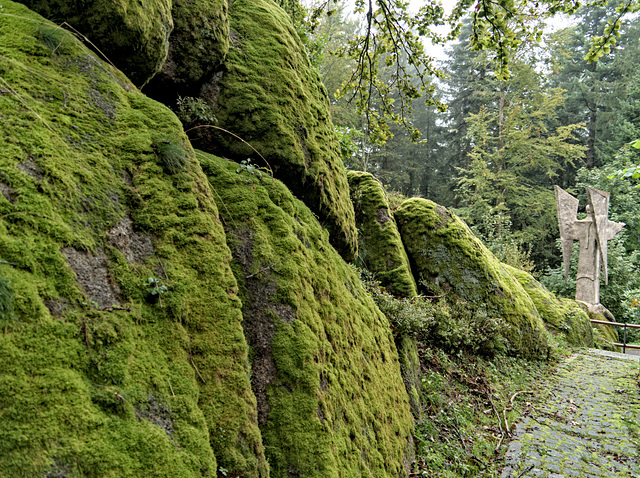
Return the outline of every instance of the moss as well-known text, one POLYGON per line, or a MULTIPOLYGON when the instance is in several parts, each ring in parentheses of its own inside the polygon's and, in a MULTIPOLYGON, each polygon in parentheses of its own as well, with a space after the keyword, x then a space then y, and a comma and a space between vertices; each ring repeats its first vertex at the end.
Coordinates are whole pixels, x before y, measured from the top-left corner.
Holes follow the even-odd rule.
POLYGON ((144 88, 145 93, 172 107, 176 105, 177 96, 192 96, 197 94, 202 84, 207 78, 224 60, 229 48, 229 22, 227 12, 227 0, 173 0, 172 13, 174 28, 169 39, 169 46, 167 58, 161 69, 144 88))
POLYGON ((546 357, 548 353, 547 334, 542 321, 533 303, 519 282, 471 232, 461 220, 447 209, 427 200, 415 198, 406 201, 397 209, 394 215, 416 277, 420 278, 424 287, 429 291, 436 290, 445 294, 448 301, 454 304, 461 300, 484 311, 490 317, 503 323, 501 335, 505 339, 508 352, 530 357, 546 357))
POLYGON ((415 420, 420 421, 422 414, 422 409, 420 395, 421 382, 423 377, 420 362, 416 340, 407 336, 396 337, 396 346, 398 350, 403 381, 409 397, 411 410, 415 420))
MULTIPOLYGON (((619 336, 618 331, 614 326, 610 326, 598 323, 592 323, 595 347, 601 349, 621 352, 621 348, 613 344, 622 342, 619 336)), ((605 321, 614 321, 615 319, 611 313, 607 309, 602 306, 596 308, 601 310, 602 314, 590 309, 590 307, 585 303, 578 301, 574 302, 588 315, 590 320, 605 321)))
POLYGON ((356 217, 356 224, 360 232, 359 237, 359 258, 367 269, 374 273, 383 286, 392 294, 397 296, 412 297, 417 295, 416 284, 410 269, 409 261, 398 231, 397 226, 389 208, 389 204, 381 184, 371 174, 351 171, 347 175, 356 217))
POLYGON ((112 62, 119 68, 138 86, 145 84, 160 69, 166 58, 169 45, 168 39, 173 27, 171 12, 172 0, 157 0, 142 2, 134 0, 94 0, 90 2, 73 2, 65 0, 21 0, 21 2, 50 20, 59 24, 65 22, 81 32, 112 62))
POLYGON ((388 322, 363 289, 357 276, 330 245, 328 235, 308 208, 291 194, 283 184, 265 175, 259 176, 234 163, 201 152, 198 156, 218 197, 220 213, 226 226, 227 237, 234 257, 233 269, 239 283, 243 305, 244 327, 251 351, 252 386, 258 402, 258 417, 272 476, 337 477, 396 477, 407 473, 404 463, 411 448, 412 422, 407 395, 403 384, 397 352, 388 322))
POLYGON ((270 0, 235 0, 229 12, 233 39, 221 77, 216 76, 203 90, 203 98, 213 105, 220 126, 233 134, 210 128, 200 128, 191 132, 195 144, 202 149, 239 161, 251 158, 254 164, 266 168, 265 158, 277 178, 281 180, 319 216, 320 220, 330 233, 331 242, 346 260, 354 259, 357 247, 353 207, 350 200, 345 168, 341 160, 340 147, 329 113, 328 97, 317 73, 310 64, 305 50, 287 14, 270 0))
POLYGON ((0 22, 0 240, 0 276, 12 283, 15 323, 0 328, 0 476, 214 477, 220 466, 239 476, 268 476, 256 416, 256 401, 250 389, 247 350, 236 282, 229 265, 231 258, 209 186, 175 115, 160 104, 139 94, 123 74, 102 62, 63 29, 58 30, 62 44, 54 54, 38 37, 38 28, 51 25, 21 5, 4 0, 0 22), (169 139, 185 152, 181 170, 168 176, 154 153, 153 145, 169 139), (151 277, 160 279, 167 289, 156 304, 147 302, 145 282, 151 277))
POLYGON ((525 289, 548 328, 558 334, 562 334, 570 345, 585 347, 594 347, 592 328, 588 314, 583 311, 579 304, 572 300, 558 298, 537 281, 527 272, 505 265, 507 269, 520 283, 525 289))

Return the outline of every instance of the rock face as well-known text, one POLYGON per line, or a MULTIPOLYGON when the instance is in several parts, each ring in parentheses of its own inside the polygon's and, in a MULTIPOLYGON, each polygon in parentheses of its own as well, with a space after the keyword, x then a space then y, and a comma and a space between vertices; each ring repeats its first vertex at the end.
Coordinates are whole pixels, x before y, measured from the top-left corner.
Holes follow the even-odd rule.
POLYGON ((593 329, 588 315, 576 301, 568 299, 560 299, 550 292, 530 274, 521 270, 505 265, 506 269, 518 280, 534 303, 536 308, 549 330, 564 337, 568 344, 583 347, 594 347, 593 329))
POLYGON ((258 419, 272 476, 283 477, 359 476, 394 477, 406 474, 411 446, 412 420, 393 338, 387 321, 365 292, 357 276, 329 244, 328 235, 308 208, 290 193, 283 184, 264 174, 260 175, 230 162, 199 152, 198 158, 220 200, 220 208, 234 260, 232 266, 240 287, 244 319, 243 325, 251 351, 252 386, 258 402, 258 419))
POLYGON ((7 194, 0 195, 0 258, 0 275, 11 283, 14 314, 0 325, 0 412, 3 416, 0 446, 0 476, 117 476, 216 477, 221 467, 238 476, 268 476, 257 419, 257 406, 249 381, 248 354, 236 281, 229 266, 231 257, 208 183, 176 116, 160 104, 141 95, 124 75, 96 58, 71 35, 14 2, 3 0, 0 21, 0 179, 7 194))
POLYGON ((416 284, 410 268, 409 261, 394 219, 389 208, 389 204, 381 184, 369 173, 350 171, 347 175, 356 217, 356 224, 360 232, 359 239, 359 257, 367 269, 374 273, 381 284, 392 294, 397 296, 410 297, 417 295, 416 284))
MULTIPOLYGON (((103 54, 119 68, 138 86, 145 84, 162 66, 166 58, 169 46, 169 36, 173 28, 171 12, 172 0, 155 0, 143 2, 135 0, 91 0, 87 2, 78 2, 66 0, 24 0, 20 2, 59 25, 65 22, 86 36, 92 44, 98 47, 103 54)), ((46 30, 40 34, 45 38, 49 35, 46 30)))
POLYGON ((143 92, 171 107, 175 107, 178 96, 189 97, 197 97, 202 85, 220 65, 226 56, 229 46, 229 25, 227 0, 173 0, 172 13, 174 28, 169 39, 168 55, 161 69, 145 86, 143 92))
POLYGON ((228 131, 207 127, 194 130, 190 133, 195 145, 199 148, 231 158, 239 162, 249 158, 254 165, 272 169, 275 177, 283 181, 291 191, 308 205, 330 232, 331 242, 346 260, 354 259, 357 247, 357 235, 345 170, 340 155, 340 148, 328 110, 328 98, 319 77, 310 64, 303 46, 287 14, 270 0, 235 0, 230 8, 231 44, 221 75, 216 75, 203 86, 200 97, 212 107, 220 127, 228 131))
POLYGON ((433 285, 434 290, 447 294, 447 300, 455 302, 461 300, 475 305, 478 310, 505 323, 501 333, 506 342, 506 350, 511 353, 531 357, 547 357, 549 349, 545 327, 533 303, 524 289, 511 273, 486 248, 460 219, 445 208, 427 200, 415 198, 404 202, 394 214, 416 278, 433 285))
POLYGON ((328 234, 314 215, 280 183, 261 171, 194 152, 176 116, 164 106, 142 95, 122 73, 98 59, 73 36, 11 0, 3 0, 0 19, 0 349, 0 412, 1 416, 0 476, 31 476, 290 477, 376 476, 393 478, 407 473, 412 447, 412 421, 398 357, 388 322, 367 295, 354 272, 330 245, 328 234), (223 228, 214 197, 219 199, 227 230, 223 228))

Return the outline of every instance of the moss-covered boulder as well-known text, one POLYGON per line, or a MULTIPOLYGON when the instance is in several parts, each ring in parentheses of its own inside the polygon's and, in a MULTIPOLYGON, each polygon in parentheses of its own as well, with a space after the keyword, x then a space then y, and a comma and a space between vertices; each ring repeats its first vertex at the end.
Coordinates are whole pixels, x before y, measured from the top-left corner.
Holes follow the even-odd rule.
POLYGON ((559 298, 549 291, 530 274, 517 268, 505 265, 506 269, 520 282, 532 300, 548 329, 565 337, 567 343, 577 346, 594 347, 593 329, 588 315, 577 302, 569 299, 559 298))
POLYGON ((517 280, 470 231, 466 224, 445 208, 425 199, 414 198, 406 201, 395 211, 394 216, 414 271, 414 276, 439 292, 446 294, 447 300, 454 303, 461 300, 502 324, 500 334, 506 341, 506 348, 508 352, 529 357, 546 357, 549 349, 544 324, 529 296, 517 280))
POLYGON ((243 303, 244 327, 251 351, 252 386, 257 399, 259 422, 272 477, 330 477, 398 477, 407 473, 407 458, 412 446, 412 420, 393 337, 387 320, 364 290, 358 277, 330 245, 328 234, 308 208, 293 196, 281 182, 222 159, 199 152, 198 157, 220 202, 220 213, 226 226, 227 237, 234 259, 232 267, 239 283, 243 303))
POLYGON ((287 14, 271 0, 235 0, 230 8, 231 44, 222 75, 217 75, 203 87, 201 96, 209 105, 213 105, 220 129, 205 127, 192 130, 190 134, 196 145, 200 148, 240 162, 249 159, 255 165, 272 169, 275 177, 279 179, 318 216, 330 233, 332 243, 346 260, 354 259, 357 246, 357 235, 345 169, 340 156, 340 147, 329 113, 328 97, 317 73, 310 64, 305 50, 287 14))
POLYGON ((229 45, 229 25, 227 0, 173 0, 172 13, 174 27, 170 37, 167 57, 161 69, 146 85, 143 91, 147 94, 171 107, 175 107, 178 96, 189 97, 197 97, 202 84, 220 65, 226 56, 229 45))
POLYGON ((410 268, 409 261, 394 219, 391 213, 388 201, 381 183, 369 173, 350 171, 347 175, 352 200, 356 216, 356 224, 360 233, 358 239, 359 258, 367 269, 375 273, 376 277, 385 288, 392 294, 397 296, 412 297, 417 295, 416 284, 410 268))
MULTIPOLYGON (((595 347, 606 350, 615 351, 621 351, 621 348, 613 344, 621 342, 618 332, 614 326, 600 323, 592 323, 595 347)), ((576 301, 580 308, 588 315, 590 320, 594 320, 602 322, 615 322, 615 318, 612 313, 601 304, 595 305, 590 305, 580 301, 576 301)))
POLYGON ((68 33, 10 0, 1 0, 0 31, 0 275, 10 288, 3 301, 10 300, 13 313, 0 315, 0 476, 216 477, 222 467, 235 476, 268 476, 257 421, 257 403, 250 387, 247 346, 242 329, 241 304, 230 265, 231 257, 208 183, 174 113, 140 94, 125 76, 97 58, 68 33))
MULTIPOLYGON (((79 2, 66 0, 20 0, 23 4, 59 25, 66 23, 81 33, 138 86, 145 84, 160 69, 166 58, 169 46, 169 36, 173 28, 173 23, 171 14, 172 0, 150 0, 143 2, 136 0, 92 0, 79 2)), ((41 26, 38 33, 45 42, 52 42, 50 28, 41 26)), ((50 47, 55 49, 55 43, 50 47)))

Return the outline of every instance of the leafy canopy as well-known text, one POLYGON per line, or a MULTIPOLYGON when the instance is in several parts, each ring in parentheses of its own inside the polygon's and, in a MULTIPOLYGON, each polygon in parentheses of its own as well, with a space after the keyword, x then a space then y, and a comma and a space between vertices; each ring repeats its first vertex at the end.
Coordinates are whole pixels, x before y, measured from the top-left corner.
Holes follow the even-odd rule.
MULTIPOLYGON (((543 21, 558 14, 573 14, 581 7, 594 7, 606 4, 604 0, 483 0, 458 0, 451 13, 447 13, 439 0, 423 0, 417 11, 412 11, 409 0, 354 0, 354 13, 360 20, 361 30, 336 53, 353 60, 355 65, 349 78, 340 89, 340 94, 354 101, 359 112, 365 116, 373 140, 382 143, 389 138, 388 119, 406 126, 415 141, 420 137, 420 132, 407 120, 412 110, 412 101, 422 97, 427 105, 434 105, 444 111, 445 105, 434 96, 435 89, 432 80, 446 76, 425 48, 425 40, 435 44, 443 44, 456 38, 461 30, 463 17, 470 12, 472 21, 471 49, 492 51, 495 68, 499 78, 505 79, 509 77, 510 52, 527 42, 537 42, 541 40, 544 26, 543 21), (394 72, 390 78, 381 78, 380 71, 383 66, 393 66, 394 72), (441 26, 449 26, 449 33, 442 33, 441 26)), ((609 53, 620 34, 623 19, 640 10, 640 0, 626 0, 618 5, 602 34, 593 38, 586 59, 592 62, 609 53)), ((322 0, 307 11, 307 26, 311 30, 317 25, 321 12, 333 13, 340 0, 322 0)))

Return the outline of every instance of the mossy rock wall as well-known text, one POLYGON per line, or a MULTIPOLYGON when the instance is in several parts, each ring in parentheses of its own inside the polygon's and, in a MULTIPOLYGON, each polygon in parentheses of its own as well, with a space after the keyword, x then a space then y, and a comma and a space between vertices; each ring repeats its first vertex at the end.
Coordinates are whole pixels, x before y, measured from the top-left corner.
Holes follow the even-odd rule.
POLYGON ((209 105, 213 105, 218 122, 217 126, 228 131, 205 127, 192 130, 190 134, 198 148, 240 161, 249 158, 255 166, 272 168, 275 175, 318 216, 331 235, 331 242, 346 260, 352 260, 356 254, 357 238, 353 208, 350 200, 346 172, 340 156, 340 147, 329 113, 328 97, 319 77, 311 65, 304 48, 286 12, 269 0, 235 0, 230 8, 231 46, 221 76, 216 76, 203 87, 201 96, 209 105))
POLYGON ((569 299, 558 298, 543 285, 534 279, 532 275, 524 271, 505 265, 506 269, 520 282, 532 300, 548 329, 558 334, 562 334, 570 345, 585 347, 594 347, 593 331, 589 316, 580 306, 577 302, 569 299))
POLYGON ((253 389, 257 399, 259 422, 272 477, 397 477, 406 475, 412 446, 412 419, 393 337, 387 320, 364 290, 355 271, 345 263, 330 244, 328 235, 311 211, 282 184, 266 175, 253 174, 237 164, 200 152, 198 157, 220 202, 219 206, 234 259, 232 267, 240 285, 246 337, 249 341, 253 389))
POLYGON ((0 475, 10 477, 60 476, 143 477, 216 477, 221 467, 234 476, 268 476, 257 420, 257 404, 250 387, 247 348, 242 327, 241 304, 230 265, 231 257, 209 185, 176 117, 162 105, 141 95, 124 75, 98 59, 63 29, 55 30, 56 51, 40 37, 41 28, 55 27, 21 5, 3 0, 0 21, 0 276, 11 284, 14 314, 0 323, 0 475), (160 280, 166 291, 149 284, 149 277, 160 280))
POLYGON ((227 0, 173 0, 172 13, 174 28, 170 37, 167 57, 160 71, 145 85, 144 92, 174 109, 178 96, 194 97, 198 96, 200 87, 220 65, 226 56, 229 46, 229 25, 227 0))
POLYGON ((350 188, 351 197, 356 215, 356 224, 360 233, 358 238, 359 242, 359 258, 367 269, 375 273, 376 277, 385 288, 393 295, 407 297, 417 296, 416 284, 410 268, 409 261, 394 219, 389 208, 389 204, 381 183, 370 174, 361 172, 349 171, 347 175, 350 188))
MULTIPOLYGON (((169 36, 173 28, 173 23, 171 14, 172 0, 94 0, 80 2, 67 0, 21 0, 21 2, 50 20, 60 25, 65 22, 80 32, 112 62, 119 68, 138 86, 145 84, 153 75, 159 71, 166 58, 169 46, 169 36)), ((39 34, 46 38, 51 35, 46 30, 39 34)))
POLYGON ((445 208, 425 199, 414 198, 406 201, 395 211, 394 215, 416 278, 425 282, 427 286, 446 294, 446 300, 453 301, 461 300, 476 306, 487 314, 503 322, 502 335, 506 342, 506 350, 510 353, 531 357, 546 357, 549 351, 546 328, 528 294, 516 279, 471 232, 464 222, 445 208))

